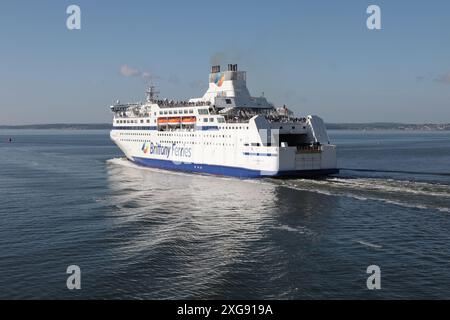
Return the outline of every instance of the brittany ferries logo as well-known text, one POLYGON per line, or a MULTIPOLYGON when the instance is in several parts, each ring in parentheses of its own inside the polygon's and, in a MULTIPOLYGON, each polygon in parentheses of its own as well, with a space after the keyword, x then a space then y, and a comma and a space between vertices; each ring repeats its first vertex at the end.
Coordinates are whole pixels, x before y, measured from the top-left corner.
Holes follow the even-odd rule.
POLYGON ((214 82, 218 87, 221 87, 224 81, 224 74, 222 74, 218 73, 215 77, 214 82))
POLYGON ((191 148, 178 146, 175 143, 170 146, 166 146, 159 144, 155 144, 151 142, 144 142, 141 148, 144 154, 157 155, 164 156, 167 158, 169 158, 171 154, 177 157, 185 157, 190 158, 192 154, 191 148))
POLYGON ((144 144, 143 144, 141 149, 145 155, 146 154, 149 152, 150 144, 148 142, 144 142, 144 144))

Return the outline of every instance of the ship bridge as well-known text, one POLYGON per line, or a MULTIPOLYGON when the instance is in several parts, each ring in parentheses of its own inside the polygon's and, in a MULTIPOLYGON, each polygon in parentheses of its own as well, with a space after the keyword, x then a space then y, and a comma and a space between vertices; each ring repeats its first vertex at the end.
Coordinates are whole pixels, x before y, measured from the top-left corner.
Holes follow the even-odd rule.
POLYGON ((219 109, 228 108, 241 108, 264 109, 272 109, 275 107, 264 97, 253 97, 251 96, 246 84, 246 71, 238 71, 237 64, 228 64, 228 70, 221 72, 220 65, 212 66, 211 72, 209 76, 209 88, 202 98, 195 99, 191 99, 190 102, 207 101, 219 109))

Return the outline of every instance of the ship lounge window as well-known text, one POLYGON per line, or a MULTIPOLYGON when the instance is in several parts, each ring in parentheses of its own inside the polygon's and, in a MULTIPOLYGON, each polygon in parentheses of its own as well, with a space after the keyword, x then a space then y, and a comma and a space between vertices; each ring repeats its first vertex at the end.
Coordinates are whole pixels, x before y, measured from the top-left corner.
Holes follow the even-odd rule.
POLYGON ((169 114, 173 114, 173 111, 171 110, 170 109, 169 114))
POLYGON ((188 110, 186 108, 184 111, 184 114, 187 114, 188 112, 188 110))
POLYGON ((141 123, 145 122, 141 119, 140 122, 141 123))
POLYGON ((260 146, 260 144, 258 143, 251 143, 251 146, 260 146))
POLYGON ((224 123, 225 122, 224 118, 218 118, 218 122, 220 123, 224 123))
POLYGON ((227 104, 231 104, 232 103, 231 99, 225 99, 226 103, 227 104))
POLYGON ((209 121, 210 122, 214 122, 214 118, 210 118, 209 121))
POLYGON ((166 111, 164 111, 164 115, 167 115, 169 113, 166 111))
POLYGON ((198 113, 202 115, 206 115, 209 114, 208 109, 198 109, 198 113))
POLYGON ((195 110, 191 109, 190 108, 189 113, 194 113, 194 111, 195 110))
POLYGON ((208 118, 204 118, 203 120, 204 122, 208 122, 208 118))
POLYGON ((164 113, 161 111, 159 111, 159 114, 162 115, 164 113))

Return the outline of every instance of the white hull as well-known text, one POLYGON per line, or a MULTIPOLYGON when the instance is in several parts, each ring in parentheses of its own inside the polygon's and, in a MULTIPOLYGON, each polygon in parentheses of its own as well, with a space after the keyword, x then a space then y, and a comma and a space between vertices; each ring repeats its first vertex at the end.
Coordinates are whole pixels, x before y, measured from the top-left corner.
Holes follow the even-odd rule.
MULTIPOLYGON (((226 125, 212 129, 202 130, 161 132, 151 127, 137 130, 117 129, 111 131, 111 138, 124 153, 129 160, 141 165, 166 169, 245 177, 284 176, 316 176, 337 173, 336 164, 336 149, 334 145, 325 144, 311 148, 298 148, 294 146, 268 146, 260 140, 260 133, 279 137, 281 130, 268 127, 262 128, 256 126, 254 118, 247 124, 236 124, 231 127, 243 129, 223 129, 226 125), (252 145, 251 141, 258 141, 252 145)), ((311 122, 307 121, 306 130, 304 124, 289 124, 292 132, 302 132, 306 135, 311 132, 311 122)))

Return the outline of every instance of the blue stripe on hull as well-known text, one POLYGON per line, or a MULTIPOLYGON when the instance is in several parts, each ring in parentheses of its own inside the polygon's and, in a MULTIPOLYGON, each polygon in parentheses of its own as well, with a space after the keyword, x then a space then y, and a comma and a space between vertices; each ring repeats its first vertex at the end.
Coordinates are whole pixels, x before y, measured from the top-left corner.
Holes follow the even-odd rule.
POLYGON ((201 164, 174 162, 169 160, 151 159, 138 157, 134 157, 133 160, 136 164, 143 166, 169 170, 204 173, 217 175, 230 176, 245 178, 277 177, 285 177, 298 176, 311 177, 320 176, 339 173, 339 169, 308 170, 271 172, 235 167, 201 164))

